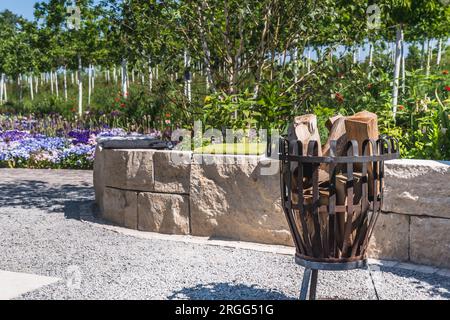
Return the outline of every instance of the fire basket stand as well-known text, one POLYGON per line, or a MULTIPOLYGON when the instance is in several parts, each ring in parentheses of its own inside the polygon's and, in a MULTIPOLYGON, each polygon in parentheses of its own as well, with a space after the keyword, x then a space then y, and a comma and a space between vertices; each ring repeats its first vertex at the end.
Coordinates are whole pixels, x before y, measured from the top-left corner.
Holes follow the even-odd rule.
POLYGON ((394 138, 382 137, 376 141, 371 139, 364 141, 360 147, 357 141, 349 141, 344 151, 345 156, 336 156, 337 141, 331 141, 329 156, 318 156, 319 144, 315 141, 310 141, 307 147, 307 153, 303 154, 304 149, 300 141, 290 141, 281 137, 279 155, 281 162, 281 192, 282 204, 290 229, 296 249, 295 262, 305 268, 300 295, 300 300, 306 300, 309 286, 309 298, 313 301, 316 297, 318 270, 348 270, 367 267, 367 251, 370 239, 382 207, 384 179, 384 161, 399 158, 398 143, 394 138))

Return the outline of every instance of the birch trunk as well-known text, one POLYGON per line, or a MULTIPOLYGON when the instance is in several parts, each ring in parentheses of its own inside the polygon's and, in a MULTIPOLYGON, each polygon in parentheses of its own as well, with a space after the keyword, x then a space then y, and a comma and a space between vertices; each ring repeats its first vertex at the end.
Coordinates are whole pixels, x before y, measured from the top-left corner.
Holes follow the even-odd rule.
POLYGON ((402 29, 402 35, 401 54, 401 65, 402 83, 402 94, 405 95, 406 89, 406 60, 405 47, 404 36, 404 32, 402 29))
POLYGON ((428 39, 427 42, 427 56, 426 73, 427 78, 430 74, 431 59, 432 53, 432 49, 430 43, 430 39, 428 39))
POLYGON ((185 50, 184 55, 184 60, 185 74, 184 79, 185 77, 185 86, 184 91, 185 89, 185 94, 190 104, 192 100, 191 91, 191 80, 190 67, 191 59, 189 54, 187 50, 185 50))
POLYGON ((34 99, 33 81, 33 75, 32 75, 30 76, 29 77, 30 92, 30 96, 32 102, 34 99))
POLYGON ((54 84, 53 73, 54 72, 50 71, 50 77, 51 91, 52 96, 54 93, 54 84))
POLYGON ((55 80, 55 87, 56 97, 59 98, 59 92, 58 77, 56 70, 54 74, 55 80))
POLYGON ((92 66, 93 65, 89 64, 88 71, 88 108, 91 104, 91 100, 92 86, 92 66))
POLYGON ((124 98, 126 99, 128 95, 128 79, 127 66, 127 62, 124 58, 122 61, 122 68, 121 73, 122 77, 122 93, 124 98))
POLYGON ((3 105, 3 100, 4 102, 3 98, 4 86, 5 85, 4 82, 4 74, 1 74, 0 81, 0 105, 3 105))
POLYGON ((149 59, 148 65, 149 81, 149 89, 150 93, 152 91, 153 81, 153 71, 151 65, 151 60, 149 59))
POLYGON ((79 93, 78 100, 78 113, 80 117, 82 116, 83 112, 83 104, 82 97, 83 97, 82 93, 83 89, 82 78, 82 62, 80 54, 78 57, 78 89, 79 93))
POLYGON ((5 102, 8 102, 7 89, 8 80, 7 80, 5 75, 3 75, 3 77, 4 81, 3 79, 4 84, 3 89, 3 98, 5 102))
POLYGON ((401 54, 402 38, 403 34, 401 25, 398 25, 396 29, 396 47, 395 54, 394 75, 393 88, 392 99, 392 103, 393 115, 395 121, 397 110, 398 100, 399 84, 399 80, 401 60, 401 54))
POLYGON ((95 90, 95 87, 96 73, 95 65, 92 65, 92 74, 91 78, 92 84, 92 94, 95 90))
POLYGON ((66 103, 68 99, 67 86, 67 69, 68 68, 64 67, 64 85, 63 83, 64 87, 64 96, 66 103))
POLYGON ((436 63, 438 67, 441 63, 442 51, 442 39, 439 39, 438 44, 437 60, 436 63))

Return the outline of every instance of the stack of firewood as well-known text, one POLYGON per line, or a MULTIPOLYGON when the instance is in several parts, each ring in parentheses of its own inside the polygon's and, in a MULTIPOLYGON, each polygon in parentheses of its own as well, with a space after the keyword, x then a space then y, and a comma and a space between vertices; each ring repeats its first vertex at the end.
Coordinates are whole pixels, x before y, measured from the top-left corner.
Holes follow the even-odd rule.
MULTIPOLYGON (((376 114, 367 111, 363 111, 350 116, 337 115, 329 119, 326 124, 329 134, 328 139, 324 145, 321 144, 316 115, 310 114, 296 117, 293 124, 288 130, 288 141, 301 141, 303 149, 298 151, 303 155, 332 156, 347 156, 348 141, 356 140, 358 147, 358 155, 363 155, 363 144, 365 140, 370 139, 377 140, 379 135, 376 114), (310 141, 317 141, 318 150, 314 150, 312 155, 308 147, 310 141), (336 147, 331 150, 332 141, 336 141, 336 147)), ((312 238, 314 238, 314 233, 324 234, 326 230, 320 230, 328 225, 328 212, 325 207, 329 204, 330 188, 330 178, 333 174, 336 178, 335 188, 336 196, 336 206, 348 207, 349 203, 347 165, 330 168, 330 165, 324 164, 317 168, 303 164, 303 181, 298 181, 298 168, 296 163, 291 163, 294 167, 292 179, 292 199, 294 203, 299 203, 299 193, 303 194, 303 204, 309 205, 313 202, 313 171, 318 169, 319 200, 318 207, 319 219, 314 219, 313 212, 309 210, 304 212, 306 220, 306 225, 312 238)), ((356 207, 361 205, 362 185, 363 178, 362 165, 354 162, 352 169, 352 189, 351 193, 352 203, 350 207, 356 207)), ((347 224, 348 212, 336 213, 338 231, 339 245, 341 249, 346 247, 345 243, 352 243, 355 239, 355 232, 348 233, 344 230, 347 224), (344 234, 348 234, 348 239, 344 239, 344 234)), ((369 196, 373 196, 373 188, 372 167, 368 164, 367 171, 368 191, 369 196)), ((351 213, 352 220, 357 221, 359 215, 351 213)), ((370 153, 376 151, 370 149, 370 153)))

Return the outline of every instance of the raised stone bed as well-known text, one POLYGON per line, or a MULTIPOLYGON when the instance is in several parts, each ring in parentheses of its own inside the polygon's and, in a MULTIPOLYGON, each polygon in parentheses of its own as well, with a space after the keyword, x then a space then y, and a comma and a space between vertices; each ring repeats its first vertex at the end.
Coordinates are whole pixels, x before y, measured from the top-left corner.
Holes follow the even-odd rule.
MULTIPOLYGON (((100 146, 97 151, 94 172, 94 181, 97 201, 103 218, 125 227, 146 231, 174 234, 214 237, 271 244, 292 245, 291 237, 280 203, 279 178, 276 161, 257 156, 197 155, 188 152, 114 149, 103 150, 100 146)), ((386 163, 384 213, 380 217, 372 240, 370 253, 372 257, 428 264, 450 268, 450 163, 431 161, 409 160, 394 160, 386 163)))

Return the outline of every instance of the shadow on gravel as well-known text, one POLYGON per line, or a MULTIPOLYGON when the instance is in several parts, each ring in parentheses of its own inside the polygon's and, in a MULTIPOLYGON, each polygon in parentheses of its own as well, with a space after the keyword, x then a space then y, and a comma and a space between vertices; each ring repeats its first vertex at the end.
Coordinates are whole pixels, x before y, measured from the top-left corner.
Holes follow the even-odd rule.
POLYGON ((15 182, 0 183, 0 207, 5 207, 14 206, 29 209, 35 208, 51 212, 59 212, 63 211, 67 201, 87 201, 92 199, 94 192, 92 186, 76 185, 72 184, 54 185, 41 181, 31 180, 23 180, 15 182))
POLYGON ((293 298, 277 291, 258 288, 254 286, 249 286, 241 284, 219 283, 212 283, 210 284, 201 284, 194 287, 184 288, 178 291, 176 291, 171 295, 166 298, 170 300, 184 299, 199 300, 293 300, 293 298))
POLYGON ((382 267, 381 271, 391 273, 400 277, 408 279, 409 283, 413 284, 416 290, 424 291, 426 290, 428 294, 436 298, 450 299, 450 277, 443 276, 436 274, 428 274, 416 271, 409 270, 397 268, 386 267, 382 267), (432 287, 430 288, 425 288, 422 283, 426 283, 432 287))

